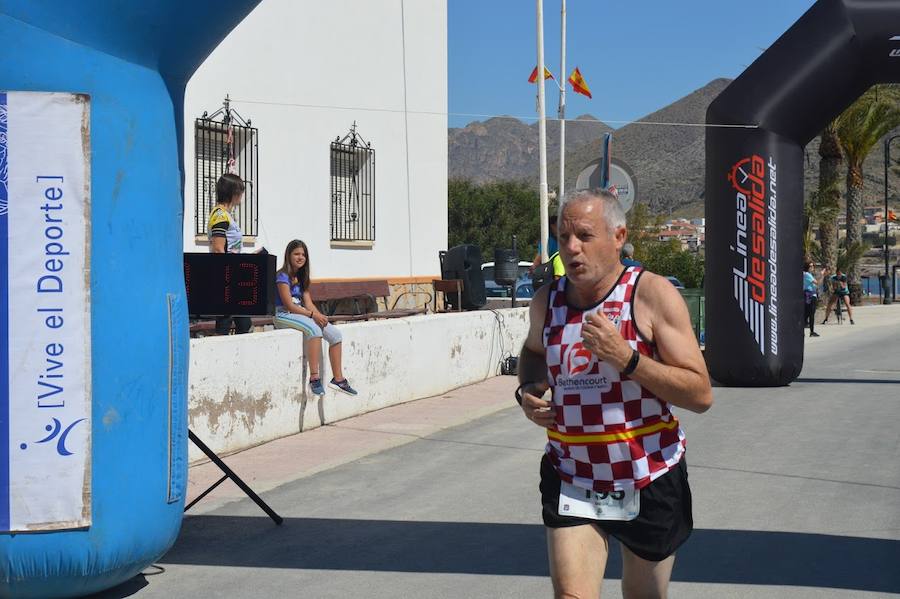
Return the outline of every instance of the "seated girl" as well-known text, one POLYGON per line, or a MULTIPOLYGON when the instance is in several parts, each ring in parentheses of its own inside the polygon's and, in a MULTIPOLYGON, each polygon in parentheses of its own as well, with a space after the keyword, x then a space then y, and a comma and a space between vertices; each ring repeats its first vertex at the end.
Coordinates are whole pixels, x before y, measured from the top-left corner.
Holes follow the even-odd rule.
POLYGON ((342 336, 337 327, 329 323, 328 318, 317 309, 309 292, 310 273, 308 251, 306 244, 300 240, 293 240, 286 247, 283 265, 276 275, 276 313, 274 319, 274 328, 290 328, 303 332, 306 344, 306 354, 310 370, 310 390, 317 395, 324 395, 324 389, 320 376, 321 350, 320 338, 324 337, 329 344, 329 354, 331 367, 334 375, 330 382, 330 386, 349 395, 356 395, 357 391, 352 388, 342 373, 342 336))

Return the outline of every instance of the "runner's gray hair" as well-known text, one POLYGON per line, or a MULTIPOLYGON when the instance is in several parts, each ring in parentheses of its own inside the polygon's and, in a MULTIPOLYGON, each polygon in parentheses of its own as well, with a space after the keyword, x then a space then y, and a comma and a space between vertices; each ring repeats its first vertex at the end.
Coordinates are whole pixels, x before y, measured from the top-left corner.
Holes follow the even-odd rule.
POLYGON ((580 190, 567 193, 561 202, 558 209, 558 219, 562 222, 564 209, 570 204, 583 201, 596 200, 602 201, 603 209, 603 217, 611 234, 618 228, 626 225, 626 219, 625 214, 617 197, 612 193, 606 190, 598 189, 591 189, 589 190, 580 190))

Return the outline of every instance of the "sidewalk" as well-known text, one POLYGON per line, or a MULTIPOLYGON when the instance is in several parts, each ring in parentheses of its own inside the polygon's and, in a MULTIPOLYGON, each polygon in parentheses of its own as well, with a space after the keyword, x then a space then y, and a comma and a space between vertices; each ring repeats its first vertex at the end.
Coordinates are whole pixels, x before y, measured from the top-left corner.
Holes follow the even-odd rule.
POLYGON ((839 339, 861 329, 869 330, 875 328, 900 325, 900 303, 887 305, 866 305, 853 307, 855 325, 851 325, 849 317, 845 310, 843 323, 838 324, 833 309, 827 324, 821 324, 825 317, 825 310, 816 311, 815 331, 821 336, 817 338, 810 338, 808 328, 804 328, 807 344, 826 343, 828 339, 839 339))
MULTIPOLYGON (((416 441, 442 430, 475 420, 516 404, 513 395, 517 384, 515 376, 500 376, 437 396, 387 408, 263 444, 224 458, 227 465, 258 494, 282 485, 356 460, 365 456, 416 441)), ((189 510, 189 515, 206 513, 233 501, 244 499, 245 495, 230 481, 226 481, 189 510)), ((208 461, 193 465, 189 470, 188 503, 221 477, 223 473, 212 463, 208 461)), ((336 401, 354 401, 340 395, 336 401)))

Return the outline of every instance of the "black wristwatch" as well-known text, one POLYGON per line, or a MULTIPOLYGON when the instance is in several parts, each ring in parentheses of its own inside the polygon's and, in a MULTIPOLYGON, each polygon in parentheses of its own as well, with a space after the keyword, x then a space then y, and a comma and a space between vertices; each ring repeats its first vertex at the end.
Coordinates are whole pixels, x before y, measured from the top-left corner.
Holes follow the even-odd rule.
POLYGON ((521 407, 523 400, 523 387, 534 384, 534 382, 527 382, 519 385, 516 389, 514 393, 517 402, 521 407))
POLYGON ((629 361, 625 367, 620 373, 627 376, 632 374, 636 368, 639 362, 640 354, 637 350, 633 350, 632 356, 629 361))

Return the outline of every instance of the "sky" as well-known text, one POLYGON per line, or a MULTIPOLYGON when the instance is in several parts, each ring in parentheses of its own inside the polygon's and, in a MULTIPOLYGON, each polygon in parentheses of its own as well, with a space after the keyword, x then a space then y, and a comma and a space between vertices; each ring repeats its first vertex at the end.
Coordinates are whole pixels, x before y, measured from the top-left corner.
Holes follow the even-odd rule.
MULTIPOLYGON (((659 109, 719 77, 735 78, 814 4, 813 0, 759 0, 750 3, 733 0, 567 0, 567 52, 565 80, 577 64, 592 91, 593 101, 567 89, 567 119, 589 113, 616 128, 659 109)), ((536 87, 526 81, 536 63, 536 0, 448 0, 448 82, 449 126, 458 127, 496 115, 510 115, 536 119, 536 87)), ((544 32, 545 64, 557 77, 560 63, 560 0, 544 0, 544 32)), ((546 82, 547 116, 556 116, 559 92, 553 81, 546 82)))

